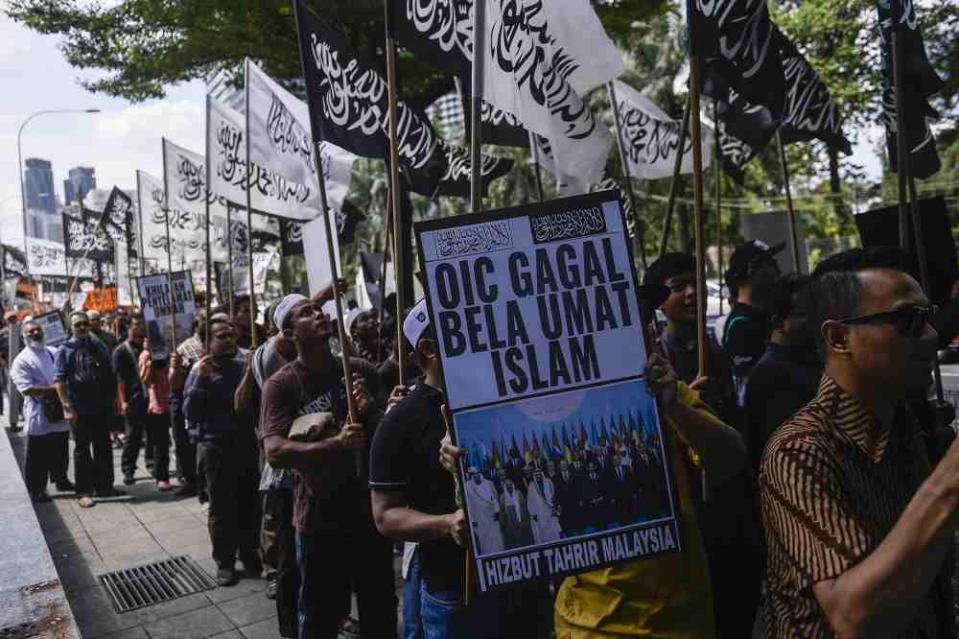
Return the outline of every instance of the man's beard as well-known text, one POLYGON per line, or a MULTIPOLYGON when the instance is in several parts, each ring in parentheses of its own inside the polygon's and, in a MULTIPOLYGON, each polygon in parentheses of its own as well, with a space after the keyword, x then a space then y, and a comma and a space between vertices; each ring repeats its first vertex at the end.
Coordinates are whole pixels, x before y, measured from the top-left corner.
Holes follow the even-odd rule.
POLYGON ((34 348, 43 348, 45 344, 43 339, 36 340, 28 337, 26 339, 26 343, 29 347, 34 348))

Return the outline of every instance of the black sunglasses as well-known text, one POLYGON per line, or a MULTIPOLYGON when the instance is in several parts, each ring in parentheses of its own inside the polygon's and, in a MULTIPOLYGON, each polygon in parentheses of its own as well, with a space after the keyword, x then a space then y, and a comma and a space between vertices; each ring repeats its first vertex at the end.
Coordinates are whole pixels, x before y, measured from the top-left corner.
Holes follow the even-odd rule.
POLYGON ((852 317, 839 320, 843 325, 852 325, 876 323, 891 323, 895 325, 901 336, 908 337, 919 337, 927 324, 931 324, 932 319, 938 311, 938 305, 924 306, 909 306, 882 312, 852 317))

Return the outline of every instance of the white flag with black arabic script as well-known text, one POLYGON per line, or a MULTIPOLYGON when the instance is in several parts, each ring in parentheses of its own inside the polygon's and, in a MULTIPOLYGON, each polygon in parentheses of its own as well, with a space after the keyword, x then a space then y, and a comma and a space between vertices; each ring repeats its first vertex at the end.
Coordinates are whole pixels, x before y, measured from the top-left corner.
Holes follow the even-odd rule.
MULTIPOLYGON (((246 65, 250 135, 250 159, 252 163, 290 182, 306 185, 313 189, 318 189, 310 128, 309 111, 305 103, 291 94, 248 59, 246 65)), ((318 147, 326 183, 328 204, 333 208, 342 203, 349 188, 351 172, 356 156, 334 145, 323 142, 318 147)), ((310 220, 320 213, 320 203, 317 197, 307 209, 297 209, 297 215, 289 215, 290 219, 310 220)))
MULTIPOLYGON (((657 105, 648 98, 621 81, 613 82, 621 136, 630 175, 642 179, 658 179, 672 176, 679 143, 682 122, 671 118, 657 105)), ((685 175, 693 172, 691 137, 686 134, 683 149, 683 155, 680 171, 685 175)), ((701 133, 704 166, 708 166, 712 154, 705 151, 711 148, 712 138, 708 127, 702 126, 701 133)))
MULTIPOLYGON (((245 183, 246 165, 245 115, 210 97, 208 101, 209 121, 207 146, 211 161, 210 181, 212 193, 239 203, 246 201, 245 183)), ((253 161, 251 165, 250 196, 253 210, 290 219, 307 220, 319 214, 321 206, 315 174, 311 174, 308 182, 303 183, 290 179, 281 173, 262 166, 253 161)), ((352 176, 352 169, 356 156, 331 144, 322 143, 320 147, 328 202, 333 209, 340 205, 348 192, 352 176)), ((250 89, 256 89, 256 102, 262 105, 263 91, 272 87, 254 78, 250 89)), ((278 97, 275 115, 282 114, 281 104, 300 102, 290 94, 278 97)), ((264 119, 256 120, 254 111, 251 115, 251 129, 264 119)), ((285 160, 281 156, 276 162, 288 164, 292 157, 285 160)), ((263 128, 262 133, 268 138, 272 133, 263 128)), ((301 174, 300 168, 294 166, 294 173, 301 174)), ((261 143, 261 150, 268 146, 261 143)))
POLYGON ((166 218, 164 203, 164 186, 162 181, 143 171, 138 171, 138 202, 144 257, 148 261, 154 264, 159 271, 166 271, 168 253, 175 267, 181 267, 188 260, 204 259, 204 231, 185 233, 176 228, 182 222, 190 222, 190 216, 177 209, 171 209, 170 250, 167 249, 166 228, 165 224, 166 218))
POLYGON ((205 259, 205 250, 206 198, 207 198, 205 158, 199 154, 184 148, 164 139, 164 172, 168 209, 171 241, 176 249, 179 242, 179 256, 174 249, 174 256, 179 258, 184 265, 194 260, 205 259))
POLYGON ((561 3, 536 0, 486 0, 483 99, 518 118, 527 129, 549 139, 557 166, 565 175, 575 175, 588 182, 598 180, 613 142, 608 128, 594 117, 582 96, 588 91, 617 77, 623 70, 622 58, 607 36, 588 0, 569 0, 561 3))

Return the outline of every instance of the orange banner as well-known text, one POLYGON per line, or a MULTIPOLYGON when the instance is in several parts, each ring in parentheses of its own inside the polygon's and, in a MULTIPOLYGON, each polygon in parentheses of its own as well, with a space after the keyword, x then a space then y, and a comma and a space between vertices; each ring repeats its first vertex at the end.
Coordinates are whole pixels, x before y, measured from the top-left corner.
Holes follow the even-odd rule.
POLYGON ((87 293, 83 306, 83 310, 95 310, 101 312, 115 311, 118 307, 117 290, 115 286, 109 286, 102 289, 93 289, 87 293))

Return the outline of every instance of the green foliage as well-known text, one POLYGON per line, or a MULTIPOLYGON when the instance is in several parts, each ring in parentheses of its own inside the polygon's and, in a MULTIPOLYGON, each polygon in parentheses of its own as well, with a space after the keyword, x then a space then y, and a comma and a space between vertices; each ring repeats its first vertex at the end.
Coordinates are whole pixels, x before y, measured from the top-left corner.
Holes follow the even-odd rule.
MULTIPOLYGON (((256 59, 273 77, 295 79, 301 75, 293 14, 289 0, 7 0, 4 9, 11 18, 39 32, 59 35, 66 60, 79 69, 93 71, 83 83, 89 90, 138 101, 163 96, 166 86, 226 71, 239 83, 242 58, 256 59)), ((807 57, 839 103, 846 122, 846 136, 854 140, 858 131, 879 121, 881 84, 875 0, 787 0, 769 3, 774 20, 807 57)), ((609 35, 627 55, 626 82, 649 95, 666 111, 679 119, 685 96, 673 94, 674 80, 683 73, 686 54, 679 0, 592 0, 609 35)), ((851 212, 895 198, 895 182, 888 176, 882 185, 865 184, 861 170, 847 158, 832 158, 821 143, 801 143, 786 148, 795 199, 810 238, 834 238, 854 234, 851 212)), ((724 207, 723 241, 727 246, 739 240, 740 215, 784 208, 782 171, 775 142, 748 166, 744 189, 721 176, 724 207)), ((934 99, 943 123, 954 122, 959 106, 959 2, 932 2, 917 7, 930 58, 946 81, 946 89, 934 99)), ((383 60, 383 0, 305 0, 308 6, 344 32, 364 56, 383 60)), ((350 197, 368 216, 353 247, 346 248, 346 265, 359 248, 380 250, 383 242, 387 191, 382 161, 361 159, 356 165, 350 197)), ((485 205, 494 208, 537 200, 535 170, 525 150, 486 147, 485 151, 514 158, 515 170, 491 186, 485 205)), ((659 246, 669 179, 634 183, 641 216, 647 222, 646 253, 653 256, 659 246)), ((411 99, 450 79, 443 72, 401 51, 397 63, 402 97, 411 99)), ((959 137, 954 128, 937 132, 944 166, 942 172, 919 190, 959 197, 959 137)), ((459 214, 467 209, 466 199, 442 198, 435 206, 419 196, 414 199, 417 217, 459 214)), ((588 97, 598 118, 612 125, 612 117, 604 88, 588 97)), ((708 239, 714 235, 712 168, 705 187, 708 239)), ((689 176, 680 178, 678 205, 689 211, 693 194, 689 176)), ((555 180, 544 171, 541 175, 545 198, 556 197, 555 180)), ((617 155, 612 153, 606 170, 622 179, 617 155)), ((671 247, 687 246, 687 233, 675 231, 671 247)))

